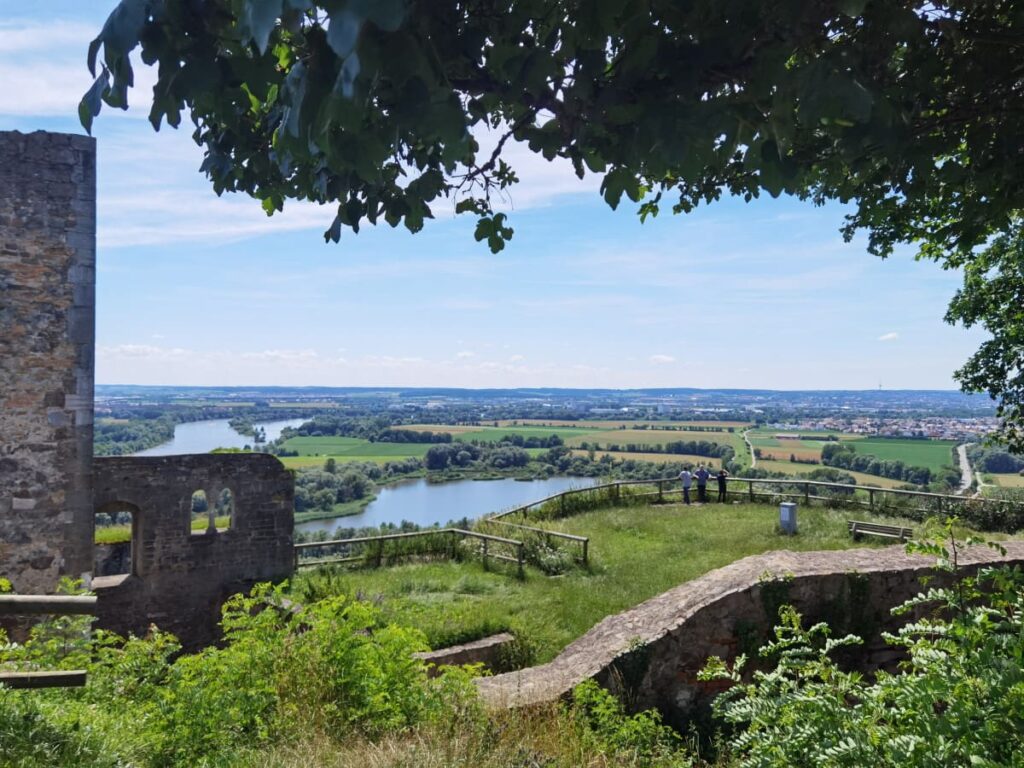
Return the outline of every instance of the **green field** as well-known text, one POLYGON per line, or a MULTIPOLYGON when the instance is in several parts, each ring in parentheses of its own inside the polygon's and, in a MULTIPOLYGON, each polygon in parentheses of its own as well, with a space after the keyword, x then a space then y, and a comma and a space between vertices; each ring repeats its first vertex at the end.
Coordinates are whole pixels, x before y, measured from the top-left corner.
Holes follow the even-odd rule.
MULTIPOLYGON (((300 456, 290 458, 317 457, 320 464, 327 457, 333 457, 340 461, 386 461, 409 457, 423 457, 431 445, 422 443, 406 443, 372 442, 358 438, 330 436, 324 437, 313 437, 301 436, 288 439, 283 444, 284 449, 298 452, 300 456)), ((284 456, 286 466, 309 466, 301 462, 289 463, 284 456)))
POLYGON ((907 465, 925 467, 939 473, 942 468, 953 464, 952 451, 956 444, 954 441, 936 440, 907 440, 876 438, 866 438, 848 443, 858 452, 875 456, 882 460, 901 460, 907 465))
MULTIPOLYGON (((594 458, 599 459, 606 455, 614 459, 644 461, 654 463, 687 463, 695 465, 704 464, 718 469, 721 465, 721 459, 718 458, 684 454, 674 454, 651 452, 611 452, 596 450, 594 458)), ((573 449, 572 454, 578 456, 587 456, 589 451, 581 449, 573 449)))
POLYGON ((994 474, 986 473, 983 478, 985 482, 992 484, 1001 488, 1024 488, 1024 476, 1016 473, 1008 474, 994 474))
MULTIPOLYGON (((800 535, 782 538, 775 531, 778 510, 770 505, 706 505, 699 507, 676 505, 597 511, 562 520, 547 527, 591 537, 592 569, 574 571, 555 579, 530 569, 522 582, 503 571, 485 572, 478 562, 411 564, 373 570, 334 571, 329 579, 317 577, 316 571, 301 572, 293 585, 301 600, 310 581, 319 593, 360 594, 380 605, 389 620, 421 629, 436 648, 511 628, 535 648, 538 662, 545 662, 607 615, 627 609, 674 586, 748 555, 784 548, 792 550, 827 550, 854 547, 846 528, 847 513, 815 507, 800 510, 800 535)), ((883 522, 919 528, 919 524, 887 518, 883 522)), ((880 519, 858 511, 858 519, 880 519)), ((877 546, 877 542, 864 542, 856 546, 877 546)))
MULTIPOLYGON (((487 427, 474 431, 463 431, 453 436, 456 440, 466 442, 474 441, 495 443, 500 441, 507 435, 517 435, 526 439, 531 437, 542 438, 547 438, 553 435, 558 435, 567 443, 573 440, 585 439, 589 435, 594 435, 602 430, 568 427, 487 427)), ((445 431, 443 427, 437 431, 445 431)))
MULTIPOLYGON (((756 467, 775 472, 780 472, 789 475, 805 474, 823 466, 794 463, 787 461, 764 460, 759 459, 756 467)), ((839 470, 852 476, 859 485, 872 486, 883 488, 898 488, 904 486, 905 482, 844 469, 839 470)))
POLYGON ((746 455, 746 448, 741 433, 689 431, 684 430, 628 429, 615 429, 582 435, 573 435, 570 439, 566 439, 566 444, 575 447, 584 442, 606 446, 614 443, 623 447, 627 444, 648 445, 663 445, 667 443, 681 441, 704 441, 721 445, 731 445, 740 457, 746 455))

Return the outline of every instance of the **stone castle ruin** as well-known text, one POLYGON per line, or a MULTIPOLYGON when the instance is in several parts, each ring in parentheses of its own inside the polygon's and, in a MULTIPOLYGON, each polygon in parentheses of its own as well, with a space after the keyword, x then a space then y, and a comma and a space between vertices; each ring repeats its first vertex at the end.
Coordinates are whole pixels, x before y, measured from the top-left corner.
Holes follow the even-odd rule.
POLYGON ((152 623, 179 636, 187 648, 215 639, 220 607, 225 597, 261 581, 286 579, 293 570, 293 478, 272 456, 253 454, 93 458, 93 400, 95 351, 96 199, 96 148, 94 138, 69 134, 0 132, 0 577, 11 580, 17 593, 51 593, 62 576, 85 579, 99 595, 99 626, 123 633, 144 634, 152 623), (112 512, 131 516, 132 544, 122 550, 123 574, 95 577, 95 562, 102 565, 111 552, 98 552, 94 544, 95 514, 112 512), (229 489, 233 513, 229 528, 192 532, 192 495, 200 489, 212 500, 229 489))

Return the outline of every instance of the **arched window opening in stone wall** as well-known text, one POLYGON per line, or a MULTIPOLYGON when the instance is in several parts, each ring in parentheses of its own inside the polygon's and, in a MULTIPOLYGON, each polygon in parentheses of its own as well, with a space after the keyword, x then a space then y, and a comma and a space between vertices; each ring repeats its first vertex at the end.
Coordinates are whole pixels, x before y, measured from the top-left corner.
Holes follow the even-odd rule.
POLYGON ((234 521, 234 497, 232 491, 228 488, 223 488, 217 496, 214 512, 215 525, 218 530, 227 530, 233 527, 234 521))
POLYGON ((194 535, 203 535, 209 533, 216 533, 216 528, 214 524, 213 511, 209 503, 207 495, 204 490, 200 489, 193 492, 191 496, 191 533, 194 535))
POLYGON ((136 574, 137 568, 139 509, 133 504, 118 501, 107 504, 95 512, 94 559, 93 574, 98 577, 136 574))

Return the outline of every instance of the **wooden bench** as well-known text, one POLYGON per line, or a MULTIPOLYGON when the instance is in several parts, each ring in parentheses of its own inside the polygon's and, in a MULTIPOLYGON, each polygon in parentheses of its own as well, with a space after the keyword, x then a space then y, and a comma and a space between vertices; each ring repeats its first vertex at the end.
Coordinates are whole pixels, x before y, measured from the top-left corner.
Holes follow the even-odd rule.
POLYGON ((860 521, 848 520, 848 528, 850 533, 856 541, 861 535, 871 535, 889 538, 897 539, 904 542, 911 538, 913 534, 912 529, 904 527, 886 525, 860 521))

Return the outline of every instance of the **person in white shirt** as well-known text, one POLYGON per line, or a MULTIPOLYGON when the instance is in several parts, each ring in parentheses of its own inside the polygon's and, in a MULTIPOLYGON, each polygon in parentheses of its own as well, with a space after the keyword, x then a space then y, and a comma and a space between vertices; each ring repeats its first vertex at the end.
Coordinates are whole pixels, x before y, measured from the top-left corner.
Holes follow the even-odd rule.
POLYGON ((682 486, 684 503, 688 505, 690 504, 690 496, 689 494, 693 476, 688 467, 684 467, 678 477, 682 481, 682 486))

